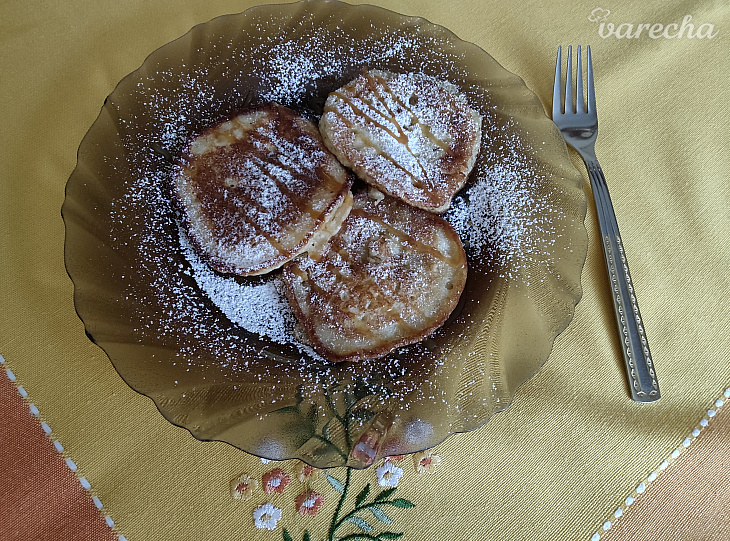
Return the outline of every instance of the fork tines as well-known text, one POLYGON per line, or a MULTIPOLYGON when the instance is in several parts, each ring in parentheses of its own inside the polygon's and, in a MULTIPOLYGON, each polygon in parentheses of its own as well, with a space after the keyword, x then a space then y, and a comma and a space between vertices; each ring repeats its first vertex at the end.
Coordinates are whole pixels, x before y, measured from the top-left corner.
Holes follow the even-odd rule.
POLYGON ((593 77, 593 72, 590 46, 587 46, 587 76, 586 81, 588 100, 586 107, 583 90, 583 79, 581 45, 577 49, 577 74, 575 79, 577 91, 574 108, 572 61, 572 46, 568 46, 567 61, 567 71, 566 75, 564 108, 562 107, 561 92, 561 57, 562 49, 559 45, 557 56, 553 95, 553 119, 557 116, 565 114, 579 114, 583 113, 596 114, 596 104, 593 77))

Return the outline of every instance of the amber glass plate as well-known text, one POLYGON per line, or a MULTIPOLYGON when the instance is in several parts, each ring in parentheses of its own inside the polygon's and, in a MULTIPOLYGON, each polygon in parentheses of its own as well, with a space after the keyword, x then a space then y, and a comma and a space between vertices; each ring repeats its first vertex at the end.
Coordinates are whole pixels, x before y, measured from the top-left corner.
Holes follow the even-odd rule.
POLYGON ((75 305, 90 338, 106 352, 119 374, 134 389, 152 399, 165 417, 202 440, 220 440, 268 459, 299 458, 317 467, 366 467, 379 457, 415 452, 435 445, 453 433, 475 429, 509 405, 517 388, 536 373, 549 356, 555 336, 568 325, 581 294, 580 275, 588 247, 584 221, 586 206, 581 177, 572 165, 560 135, 535 96, 518 76, 511 74, 480 48, 421 18, 406 17, 381 8, 309 0, 293 4, 260 6, 202 24, 151 54, 137 71, 122 79, 79 147, 77 167, 69 178, 63 212, 66 228, 65 264, 75 287, 75 305), (166 189, 174 159, 188 139, 212 124, 252 105, 276 101, 316 118, 327 94, 369 68, 426 73, 457 85, 484 117, 483 143, 477 166, 447 216, 460 233, 469 257, 468 281, 460 303, 450 320, 429 339, 374 361, 333 365, 317 359, 282 333, 280 323, 288 308, 275 293, 276 276, 248 280, 221 276, 203 268, 185 248, 166 189))

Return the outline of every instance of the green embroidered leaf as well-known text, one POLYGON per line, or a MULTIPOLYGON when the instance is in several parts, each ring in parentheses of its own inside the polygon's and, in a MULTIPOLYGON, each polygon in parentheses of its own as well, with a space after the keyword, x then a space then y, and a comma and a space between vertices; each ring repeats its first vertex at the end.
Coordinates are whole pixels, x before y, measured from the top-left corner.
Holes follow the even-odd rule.
POLYGON ((393 540, 398 539, 404 535, 404 533, 387 532, 383 532, 377 536, 378 539, 387 540, 393 540))
POLYGON ((380 502, 387 499, 391 495, 395 492, 396 488, 397 487, 392 487, 394 488, 390 488, 383 491, 376 497, 374 501, 376 502, 380 502))
POLYGON ((308 531, 306 531, 304 532, 303 541, 311 541, 311 539, 310 535, 308 531))
POLYGON ((354 524, 358 527, 365 532, 369 532, 373 531, 373 527, 369 525, 366 521, 359 517, 355 516, 352 516, 345 519, 345 520, 354 524))
POLYGON ((401 498, 400 498, 388 503, 400 508, 411 508, 415 506, 411 501, 401 498))
POLYGON ((284 541, 293 541, 293 540, 287 529, 284 529, 283 532, 283 537, 284 541))
POLYGON ((365 501, 369 494, 370 488, 370 484, 368 483, 358 495, 355 502, 355 507, 358 507, 365 501))
POLYGON ((390 524, 393 522, 379 507, 373 506, 368 507, 368 508, 378 520, 386 524, 390 524))
POLYGON ((326 473, 326 478, 333 488, 342 494, 344 494, 344 486, 342 482, 330 475, 330 474, 326 473))

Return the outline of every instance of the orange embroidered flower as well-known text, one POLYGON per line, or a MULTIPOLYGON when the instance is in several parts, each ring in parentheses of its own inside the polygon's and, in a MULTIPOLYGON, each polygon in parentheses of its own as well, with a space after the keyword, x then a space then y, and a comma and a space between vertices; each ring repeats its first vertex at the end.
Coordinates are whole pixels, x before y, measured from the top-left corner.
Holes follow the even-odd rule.
POLYGON ((276 493, 281 494, 291 481, 290 477, 280 468, 275 468, 266 473, 262 477, 262 483, 264 491, 268 494, 276 493))
POLYGON ((319 476, 320 472, 319 470, 305 463, 300 461, 295 470, 298 480, 303 483, 308 481, 312 481, 316 480, 319 476))
POLYGON ((307 515, 314 516, 318 511, 324 502, 324 496, 311 490, 309 490, 296 497, 295 502, 298 514, 302 516, 307 515))
POLYGON ((440 456, 436 454, 431 450, 427 450, 427 451, 416 453, 413 459, 416 472, 421 473, 433 473, 435 470, 437 465, 440 464, 441 460, 440 456))
POLYGON ((232 497, 235 499, 239 499, 245 501, 251 498, 255 489, 258 487, 258 482, 246 474, 242 474, 234 480, 232 480, 230 485, 232 497))
POLYGON ((402 455, 397 455, 389 456, 385 457, 386 459, 394 463, 398 463, 404 459, 406 455, 400 454, 402 455))

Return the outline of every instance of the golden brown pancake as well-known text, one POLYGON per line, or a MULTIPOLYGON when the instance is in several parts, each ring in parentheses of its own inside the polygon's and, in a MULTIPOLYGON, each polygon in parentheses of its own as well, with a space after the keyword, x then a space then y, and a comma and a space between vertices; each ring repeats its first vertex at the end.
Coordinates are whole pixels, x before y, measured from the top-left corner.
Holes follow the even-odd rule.
POLYGON ((311 250, 288 263, 283 271, 286 295, 312 346, 322 357, 335 362, 380 357, 400 346, 417 342, 429 335, 444 323, 456 306, 465 284, 467 272, 466 257, 459 237, 450 224, 437 215, 412 207, 371 188, 366 192, 357 193, 350 213, 337 233, 317 251, 311 250))
POLYGON ((373 70, 363 74, 328 96, 319 126, 325 143, 344 165, 352 169, 359 178, 382 191, 419 208, 438 213, 447 210, 455 193, 463 187, 476 159, 481 144, 481 117, 453 84, 421 74, 403 74, 373 70))
POLYGON ((172 193, 193 246, 212 268, 220 272, 245 276, 265 273, 282 265, 314 244, 324 242, 337 228, 330 222, 336 214, 340 222, 349 211, 352 176, 325 147, 316 125, 293 111, 277 104, 271 104, 242 114, 209 129, 190 142, 182 156, 172 182, 172 193))

